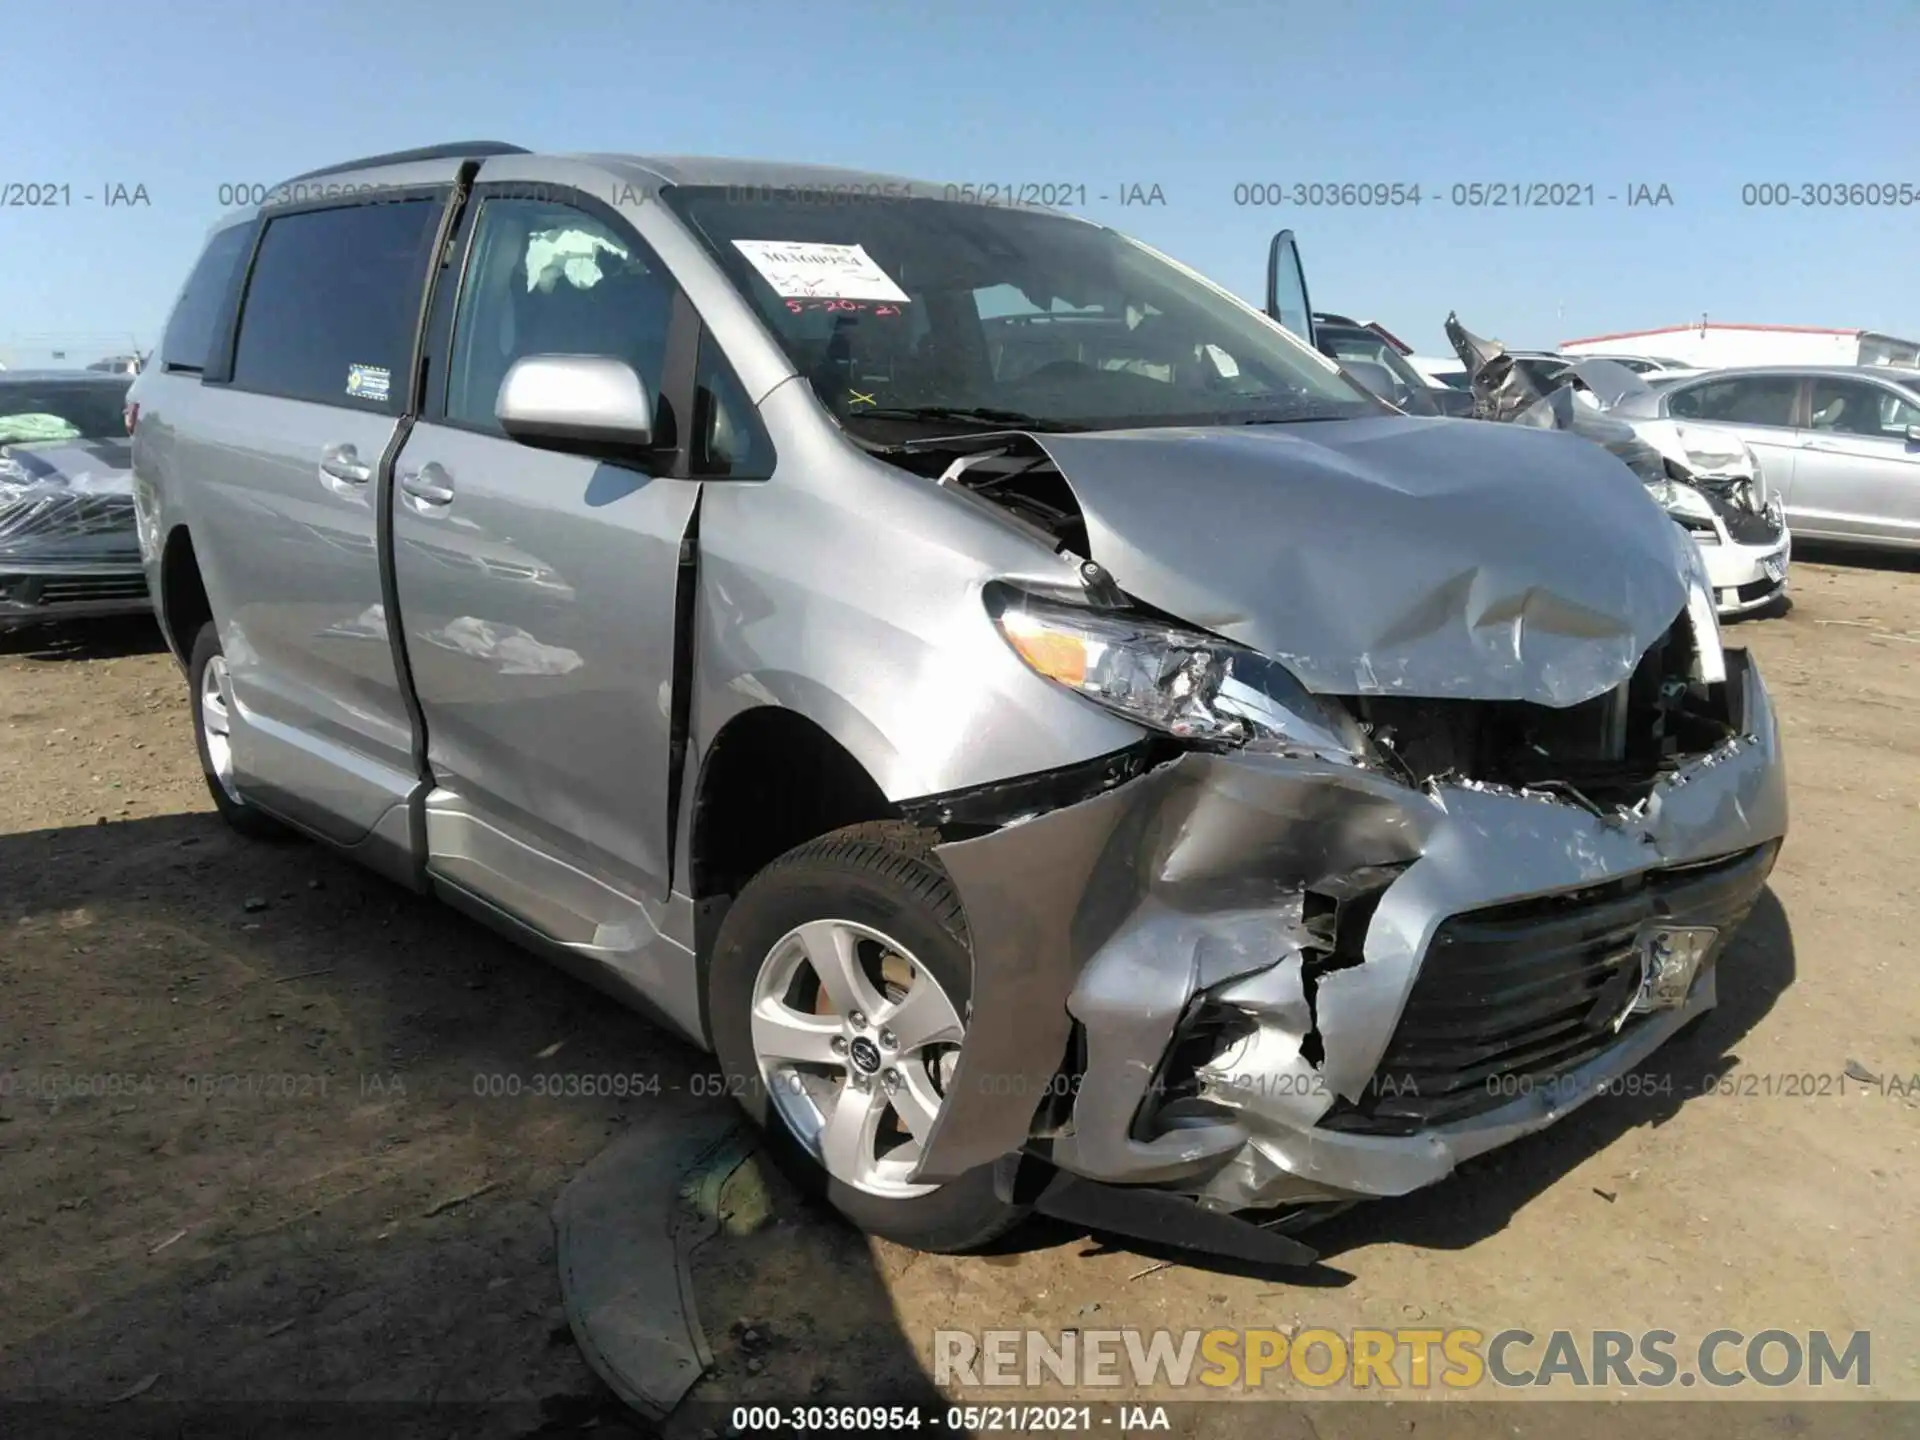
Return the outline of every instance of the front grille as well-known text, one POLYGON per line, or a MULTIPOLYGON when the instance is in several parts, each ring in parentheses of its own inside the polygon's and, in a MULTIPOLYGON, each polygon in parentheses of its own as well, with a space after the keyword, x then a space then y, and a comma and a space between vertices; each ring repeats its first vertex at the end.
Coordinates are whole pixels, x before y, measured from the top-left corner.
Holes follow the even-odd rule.
POLYGON ((148 599, 148 586, 143 572, 129 574, 75 575, 26 575, 0 582, 0 600, 23 606, 55 608, 67 605, 107 602, 138 602, 148 599))
POLYGON ((1598 887, 1451 916, 1437 929, 1382 1062, 1358 1105, 1342 1101, 1321 1122, 1327 1129, 1404 1136, 1479 1115, 1576 1068, 1633 1034, 1648 1017, 1634 1017, 1617 1031, 1612 1023, 1637 991, 1639 971, 1634 939, 1642 923, 1656 918, 1676 924, 1718 926, 1723 950, 1728 934, 1746 917, 1770 872, 1777 846, 1769 843, 1725 860, 1639 875, 1598 887))
POLYGON ((1779 588, 1781 583, 1770 579, 1761 579, 1736 587, 1737 602, 1744 604, 1759 600, 1773 593, 1779 588))

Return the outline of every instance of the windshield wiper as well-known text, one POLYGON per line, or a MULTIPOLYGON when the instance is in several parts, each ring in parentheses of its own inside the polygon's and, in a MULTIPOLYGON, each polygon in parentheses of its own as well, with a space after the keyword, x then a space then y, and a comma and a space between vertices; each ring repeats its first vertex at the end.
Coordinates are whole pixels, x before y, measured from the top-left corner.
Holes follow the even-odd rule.
POLYGON ((847 420, 875 418, 879 419, 940 422, 945 421, 963 422, 984 429, 1014 428, 1061 433, 1082 431, 1089 427, 1049 419, 1014 410, 989 407, 934 406, 865 407, 847 412, 847 420))

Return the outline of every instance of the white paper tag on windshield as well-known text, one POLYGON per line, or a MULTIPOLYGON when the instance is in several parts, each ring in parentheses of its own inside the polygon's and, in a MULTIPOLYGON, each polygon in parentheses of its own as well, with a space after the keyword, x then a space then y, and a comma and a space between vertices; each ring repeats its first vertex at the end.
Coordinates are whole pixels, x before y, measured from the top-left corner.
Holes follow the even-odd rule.
POLYGON ((863 245, 753 240, 733 240, 734 244, 781 298, 851 299, 903 303, 910 299, 865 251, 863 245))

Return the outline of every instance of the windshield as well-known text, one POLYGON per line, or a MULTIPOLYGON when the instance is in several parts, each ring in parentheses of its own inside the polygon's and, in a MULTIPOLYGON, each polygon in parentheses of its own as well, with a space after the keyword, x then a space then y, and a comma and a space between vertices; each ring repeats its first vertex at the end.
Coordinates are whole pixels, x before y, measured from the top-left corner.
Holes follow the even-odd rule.
POLYGON ((1022 428, 1088 429, 1326 419, 1381 413, 1379 404, 1321 357, 1227 293, 1114 231, 1049 213, 916 198, 879 198, 838 206, 772 199, 717 187, 669 190, 667 199, 707 245, 832 413, 859 427, 930 423, 950 430, 954 420, 1022 428))
POLYGON ((124 404, 131 378, 116 383, 43 381, 22 383, 0 380, 0 444, 125 438, 124 404))

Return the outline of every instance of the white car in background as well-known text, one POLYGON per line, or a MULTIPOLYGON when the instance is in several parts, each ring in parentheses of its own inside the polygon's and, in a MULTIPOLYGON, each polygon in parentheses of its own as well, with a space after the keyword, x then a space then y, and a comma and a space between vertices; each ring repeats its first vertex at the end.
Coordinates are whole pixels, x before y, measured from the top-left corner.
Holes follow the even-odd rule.
POLYGON ((1792 541, 1781 496, 1773 490, 1751 447, 1728 427, 1676 419, 1661 412, 1648 379, 1607 357, 1582 358, 1515 352, 1471 334, 1450 315, 1446 330, 1464 364, 1471 364, 1477 412, 1481 418, 1576 433, 1605 447, 1638 475, 1655 501, 1690 535, 1703 559, 1717 612, 1728 618, 1760 610, 1778 603, 1786 592, 1792 541))
POLYGON ((1669 463, 1670 478, 1648 484, 1649 492, 1693 538, 1705 561, 1718 612, 1726 618, 1774 605, 1786 593, 1792 541, 1780 494, 1771 488, 1753 451, 1737 434, 1711 425, 1616 416, 1669 463))

